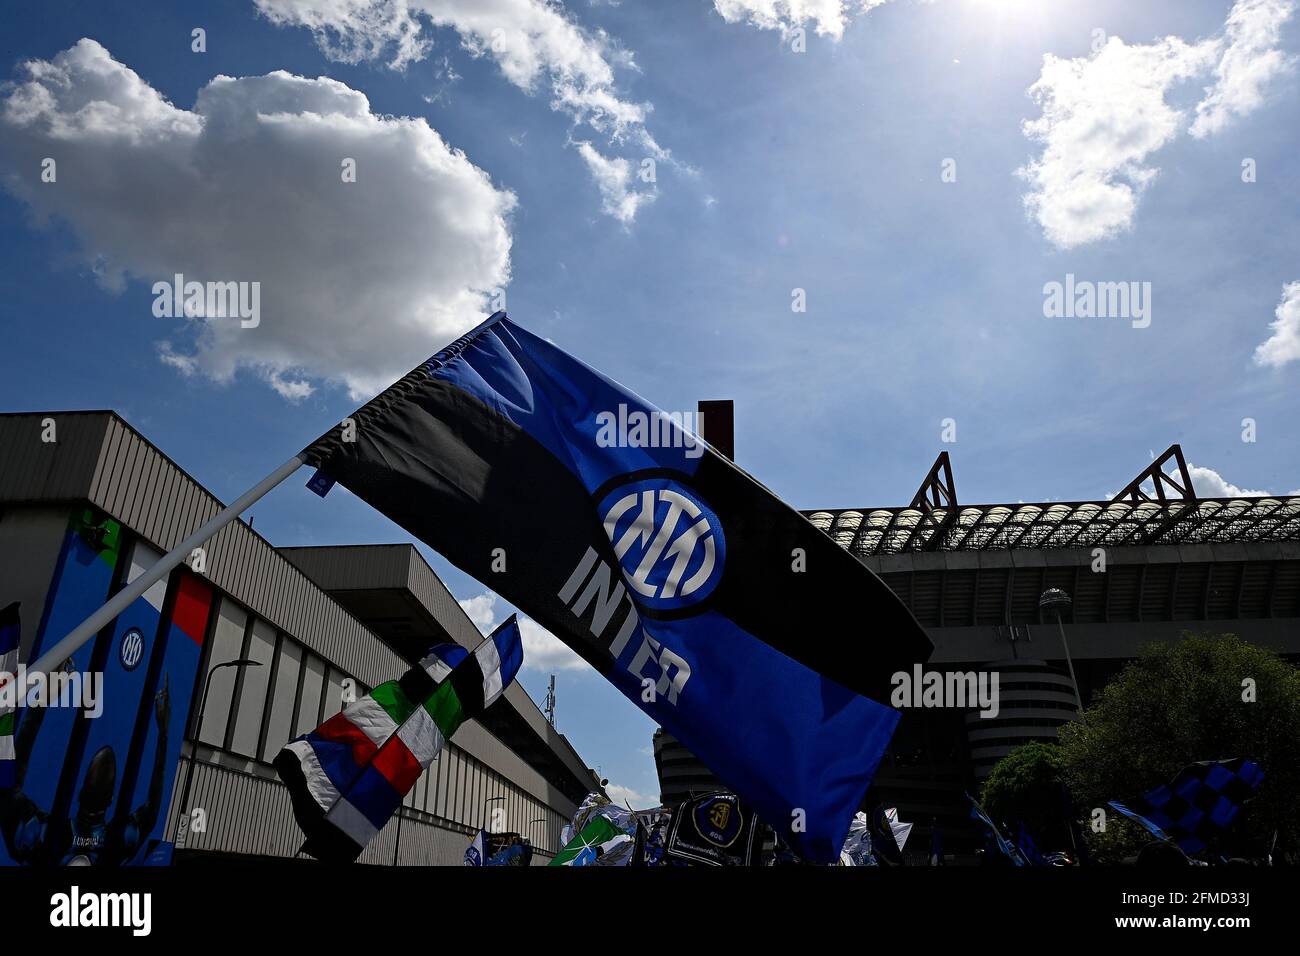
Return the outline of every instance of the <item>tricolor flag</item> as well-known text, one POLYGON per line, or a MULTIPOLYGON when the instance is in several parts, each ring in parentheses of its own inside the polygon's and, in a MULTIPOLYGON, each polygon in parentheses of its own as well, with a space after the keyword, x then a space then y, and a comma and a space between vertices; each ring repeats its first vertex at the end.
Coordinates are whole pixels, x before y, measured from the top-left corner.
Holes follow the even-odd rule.
POLYGON ((900 716, 887 702, 891 675, 928 659, 932 646, 900 599, 865 566, 745 472, 682 427, 684 418, 661 411, 499 312, 393 385, 305 450, 302 458, 319 469, 309 485, 322 494, 336 480, 536 620, 574 650, 688 749, 811 862, 834 862, 900 716))
POLYGON ((500 696, 514 678, 523 660, 522 641, 516 618, 512 615, 471 653, 455 644, 439 645, 400 679, 382 684, 307 735, 287 743, 273 764, 290 791, 295 816, 307 838, 302 851, 328 862, 349 862, 355 859, 395 813, 417 779, 463 722, 477 717, 500 696))
POLYGON ((11 789, 16 782, 15 742, 14 738, 17 714, 18 687, 4 687, 17 680, 18 668, 18 649, 20 633, 19 602, 13 602, 0 611, 0 789, 11 789))

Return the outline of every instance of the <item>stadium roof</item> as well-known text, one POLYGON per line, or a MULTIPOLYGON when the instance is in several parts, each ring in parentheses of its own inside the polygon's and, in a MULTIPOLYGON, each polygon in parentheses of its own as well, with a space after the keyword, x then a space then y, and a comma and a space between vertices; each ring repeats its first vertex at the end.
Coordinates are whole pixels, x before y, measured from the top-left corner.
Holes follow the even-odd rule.
POLYGON ((947 452, 941 454, 910 505, 902 507, 804 511, 809 520, 852 553, 860 557, 913 552, 1077 548, 1300 540, 1300 496, 1213 498, 1196 498, 1180 447, 1174 445, 1111 500, 1060 503, 973 505, 958 505, 947 452), (1169 475, 1162 468, 1167 462, 1175 462, 1177 471, 1169 475))

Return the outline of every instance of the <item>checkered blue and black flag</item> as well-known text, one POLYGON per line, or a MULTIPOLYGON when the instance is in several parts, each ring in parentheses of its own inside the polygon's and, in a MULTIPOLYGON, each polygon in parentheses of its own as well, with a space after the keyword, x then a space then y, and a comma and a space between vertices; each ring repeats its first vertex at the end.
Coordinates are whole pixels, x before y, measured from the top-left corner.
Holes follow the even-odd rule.
POLYGON ((1255 762, 1242 758, 1229 760, 1198 762, 1183 768, 1171 782, 1149 791, 1127 806, 1112 801, 1110 805, 1120 812, 1135 819, 1158 837, 1172 839, 1186 854, 1193 855, 1204 850, 1213 837, 1227 829, 1234 822, 1244 802, 1251 797, 1261 784, 1264 774, 1255 762))

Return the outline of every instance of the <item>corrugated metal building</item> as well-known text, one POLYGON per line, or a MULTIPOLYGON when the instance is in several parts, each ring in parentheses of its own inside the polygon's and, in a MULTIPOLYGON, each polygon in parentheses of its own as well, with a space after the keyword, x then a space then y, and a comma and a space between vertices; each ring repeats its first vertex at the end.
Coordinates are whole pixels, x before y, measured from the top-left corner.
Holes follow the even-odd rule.
MULTIPOLYGON (((410 545, 276 549, 244 523, 236 521, 206 544, 201 567, 176 569, 168 594, 176 591, 176 577, 198 571, 213 593, 195 686, 188 712, 171 716, 186 727, 180 765, 167 768, 171 807, 164 817, 167 839, 177 834, 185 775, 194 767, 188 806, 204 810, 205 826, 190 833, 174 859, 182 863, 220 854, 293 858, 301 842, 286 792, 268 762, 285 742, 340 710, 346 698, 397 676, 431 644, 449 639, 470 648, 481 636, 436 575, 410 545), (239 658, 262 665, 229 667, 215 676, 199 723, 201 686, 212 669, 239 658)), ((121 525, 116 587, 130 570, 169 550, 222 507, 221 503, 112 411, 0 414, 0 607, 17 600, 24 609, 20 656, 27 661, 48 618, 64 556, 70 517, 89 507, 121 525)), ((598 781, 569 744, 548 722, 517 683, 479 720, 467 723, 420 780, 402 811, 366 850, 361 862, 380 864, 458 864, 478 827, 514 830, 533 842, 537 864, 556 853, 560 829, 598 781)))

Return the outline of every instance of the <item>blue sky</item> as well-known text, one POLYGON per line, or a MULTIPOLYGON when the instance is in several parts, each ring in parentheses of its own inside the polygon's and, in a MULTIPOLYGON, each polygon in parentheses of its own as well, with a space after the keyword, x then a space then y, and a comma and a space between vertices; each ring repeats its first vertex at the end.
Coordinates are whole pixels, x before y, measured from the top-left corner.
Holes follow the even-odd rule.
MULTIPOLYGON (((1183 443, 1203 495, 1300 489, 1294 424, 1300 375, 1299 21, 1292 0, 998 0, 569 2, 564 8, 531 0, 378 0, 365 20, 339 0, 196 3, 6 3, 0 47, 0 217, 0 409, 114 408, 217 494, 230 498, 353 409, 359 399, 472 324, 500 288, 512 317, 668 410, 689 410, 700 397, 736 399, 738 462, 798 508, 904 504, 939 450, 951 452, 961 501, 1093 500, 1115 491, 1174 440, 1183 443), (154 317, 151 285, 179 270, 199 279, 260 281, 265 292, 259 326, 154 317), (1044 317, 1045 282, 1150 282, 1151 322, 1044 317), (340 185, 339 156, 358 157, 358 182, 340 185), (58 157, 58 181, 40 183, 40 159, 58 157), (944 419, 955 420, 956 442, 940 441, 944 419), (193 28, 205 30, 206 51, 191 50, 193 28), (1245 418, 1254 419, 1257 441, 1241 440, 1245 418)), ((655 793, 649 721, 587 669, 557 670, 560 726, 587 760, 635 796, 655 793)), ((279 545, 406 540, 405 533, 339 489, 323 502, 302 488, 303 474, 254 508, 257 530, 279 545)), ((426 548, 435 570, 484 623, 508 610, 426 548)), ((540 702, 548 670, 531 668, 520 679, 540 702)))

